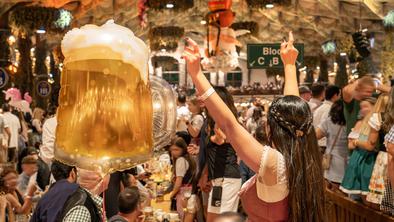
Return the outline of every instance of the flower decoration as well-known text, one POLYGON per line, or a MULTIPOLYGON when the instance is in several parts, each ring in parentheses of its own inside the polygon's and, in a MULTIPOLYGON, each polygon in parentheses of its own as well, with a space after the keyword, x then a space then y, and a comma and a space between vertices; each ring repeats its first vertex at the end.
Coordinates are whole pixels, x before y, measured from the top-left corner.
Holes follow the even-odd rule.
POLYGON ((73 17, 71 13, 69 11, 62 9, 59 10, 59 15, 58 19, 54 22, 54 24, 57 28, 64 29, 70 26, 73 17))
POLYGON ((13 30, 26 34, 27 33, 31 33, 39 29, 44 29, 48 32, 62 32, 71 26, 72 16, 70 12, 66 10, 49 7, 31 6, 24 6, 15 9, 10 13, 9 18, 9 23, 13 30))

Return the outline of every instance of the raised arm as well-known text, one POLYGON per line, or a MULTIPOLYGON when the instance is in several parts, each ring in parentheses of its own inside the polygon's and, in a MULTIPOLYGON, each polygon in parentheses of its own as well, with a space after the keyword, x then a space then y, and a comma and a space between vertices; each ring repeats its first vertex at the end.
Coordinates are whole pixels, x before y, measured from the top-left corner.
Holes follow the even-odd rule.
POLYGON ((355 90, 358 83, 358 81, 355 81, 345 86, 342 91, 343 95, 343 100, 347 103, 351 102, 353 99, 353 93, 355 90))
POLYGON ((294 38, 292 32, 290 32, 289 35, 289 40, 288 42, 284 41, 281 45, 281 58, 283 62, 285 71, 284 96, 285 95, 292 95, 299 96, 298 84, 297 80, 296 71, 295 61, 296 61, 298 55, 298 51, 295 48, 293 44, 294 42, 294 38))
MULTIPOLYGON (((204 102, 210 114, 218 125, 220 129, 222 129, 229 141, 236 151, 238 155, 253 171, 258 172, 260 161, 262 154, 262 145, 240 125, 230 110, 217 94, 215 92, 204 101, 204 102)), ((192 79, 199 93, 204 94, 212 87, 201 71, 200 66, 200 58, 199 49, 196 43, 190 39, 187 39, 188 44, 183 55, 187 63, 188 72, 192 79)), ((295 62, 297 53, 294 47, 292 47, 292 43, 287 43, 283 42, 282 47, 281 56, 286 68, 286 77, 289 76, 290 82, 285 83, 287 86, 285 90, 286 93, 294 95, 298 95, 298 89, 295 90, 297 83, 295 76, 295 62), (294 78, 290 77, 293 72, 294 78)))

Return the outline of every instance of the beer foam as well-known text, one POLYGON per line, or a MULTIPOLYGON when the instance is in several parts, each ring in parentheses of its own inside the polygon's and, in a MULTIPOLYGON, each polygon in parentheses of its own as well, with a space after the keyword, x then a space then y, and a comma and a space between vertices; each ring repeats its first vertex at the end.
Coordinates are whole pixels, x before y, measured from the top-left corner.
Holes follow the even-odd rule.
POLYGON ((131 64, 139 70, 142 78, 147 84, 148 74, 148 63, 149 55, 148 48, 142 40, 135 36, 131 30, 125 27, 115 24, 113 20, 109 20, 101 26, 90 24, 85 25, 79 28, 75 28, 66 33, 61 43, 62 52, 65 58, 64 63, 90 59, 120 59, 125 63, 131 64), (77 51, 85 49, 87 50, 92 48, 96 49, 94 53, 74 53, 77 51), (100 53, 97 53, 98 48, 100 53), (104 49, 100 51, 100 48, 104 49))

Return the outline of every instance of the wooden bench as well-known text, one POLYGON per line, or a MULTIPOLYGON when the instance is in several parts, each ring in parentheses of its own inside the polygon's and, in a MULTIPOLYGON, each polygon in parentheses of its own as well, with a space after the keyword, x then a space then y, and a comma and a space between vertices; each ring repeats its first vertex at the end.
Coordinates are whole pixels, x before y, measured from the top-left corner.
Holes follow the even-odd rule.
POLYGON ((390 216, 378 211, 376 211, 362 204, 352 200, 349 198, 344 197, 330 190, 326 190, 327 207, 328 219, 329 222, 394 222, 394 217, 390 217, 390 216))

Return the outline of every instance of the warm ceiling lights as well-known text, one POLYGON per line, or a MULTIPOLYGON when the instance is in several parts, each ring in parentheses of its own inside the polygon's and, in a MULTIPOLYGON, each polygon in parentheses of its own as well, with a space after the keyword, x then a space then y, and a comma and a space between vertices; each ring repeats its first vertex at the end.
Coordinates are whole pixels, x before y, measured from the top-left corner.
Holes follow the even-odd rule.
POLYGON ((170 9, 174 8, 174 4, 171 3, 167 3, 166 6, 166 8, 170 9))
POLYGON ((200 24, 203 25, 207 24, 208 23, 204 20, 201 20, 200 24))
POLYGON ((166 50, 164 47, 162 50, 161 48, 161 52, 164 52, 162 53, 166 52, 166 50))
POLYGON ((268 9, 270 9, 274 8, 274 4, 269 3, 268 5, 267 3, 265 7, 268 9))
POLYGON ((37 30, 36 29, 36 33, 41 34, 45 34, 46 33, 45 29, 41 28, 37 30))

